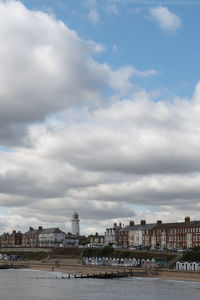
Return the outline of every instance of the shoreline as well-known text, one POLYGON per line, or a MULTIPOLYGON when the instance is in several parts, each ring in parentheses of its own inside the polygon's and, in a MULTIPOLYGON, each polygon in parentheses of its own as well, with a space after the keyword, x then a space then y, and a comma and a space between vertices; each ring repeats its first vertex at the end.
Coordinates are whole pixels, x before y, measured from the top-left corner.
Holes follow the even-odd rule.
POLYGON ((149 270, 144 277, 144 269, 129 267, 123 267, 101 266, 96 266, 92 265, 88 266, 82 265, 79 260, 75 259, 68 259, 64 262, 59 262, 59 266, 52 262, 47 263, 35 262, 29 262, 28 269, 45 271, 50 272, 60 272, 73 275, 88 275, 86 274, 93 275, 91 274, 109 273, 114 272, 112 273, 127 271, 132 271, 137 272, 138 276, 133 277, 154 278, 159 278, 165 280, 191 281, 192 282, 200 282, 200 272, 192 271, 182 271, 165 269, 149 270))

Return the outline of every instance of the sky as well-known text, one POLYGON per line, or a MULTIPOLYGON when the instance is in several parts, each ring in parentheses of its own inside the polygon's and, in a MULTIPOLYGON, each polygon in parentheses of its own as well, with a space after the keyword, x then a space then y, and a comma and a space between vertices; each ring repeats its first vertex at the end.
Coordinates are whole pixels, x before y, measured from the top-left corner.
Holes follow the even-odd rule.
POLYGON ((186 215, 199 220, 200 198, 200 62, 199 57, 200 49, 199 28, 200 0, 147 1, 143 0, 46 0, 0 1, 0 178, 0 233, 16 229, 25 232, 30 226, 59 227, 66 232, 70 231, 70 222, 72 214, 75 210, 79 213, 81 233, 86 234, 102 233, 116 221, 126 225, 131 219, 137 223, 144 218, 149 224, 161 219, 165 222, 182 221, 186 215))

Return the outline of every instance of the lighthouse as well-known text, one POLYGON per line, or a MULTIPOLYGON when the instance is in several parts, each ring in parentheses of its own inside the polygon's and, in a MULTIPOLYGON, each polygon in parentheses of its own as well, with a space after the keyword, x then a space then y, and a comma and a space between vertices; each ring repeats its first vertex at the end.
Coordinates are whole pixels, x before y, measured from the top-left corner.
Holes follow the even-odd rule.
POLYGON ((79 217, 77 212, 75 211, 72 216, 71 223, 71 232, 74 236, 75 235, 79 236, 80 232, 79 227, 79 217))

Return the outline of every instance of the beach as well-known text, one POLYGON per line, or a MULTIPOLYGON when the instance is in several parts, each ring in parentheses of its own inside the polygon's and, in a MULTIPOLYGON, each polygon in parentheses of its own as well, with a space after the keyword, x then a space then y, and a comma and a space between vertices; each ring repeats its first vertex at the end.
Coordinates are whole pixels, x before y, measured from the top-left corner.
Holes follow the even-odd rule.
MULTIPOLYGON (((143 277, 144 270, 143 268, 123 267, 102 266, 98 266, 92 265, 88 266, 82 265, 81 259, 62 259, 58 260, 51 260, 47 262, 31 261, 28 262, 28 269, 40 270, 61 272, 74 275, 81 275, 79 274, 85 275, 90 274, 88 275, 103 273, 109 273, 113 272, 113 273, 125 271, 133 271, 138 273, 138 277, 143 277)), ((145 276, 146 277, 162 278, 163 279, 174 280, 193 281, 200 282, 200 272, 192 271, 183 271, 164 269, 158 269, 156 270, 149 270, 145 276)))

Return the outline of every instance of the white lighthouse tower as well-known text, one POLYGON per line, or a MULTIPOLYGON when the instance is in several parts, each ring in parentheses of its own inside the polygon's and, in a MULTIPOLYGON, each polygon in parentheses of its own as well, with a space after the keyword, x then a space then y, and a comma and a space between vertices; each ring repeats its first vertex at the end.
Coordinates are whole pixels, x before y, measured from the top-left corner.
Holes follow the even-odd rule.
POLYGON ((71 223, 71 232, 74 236, 75 235, 79 236, 80 232, 79 225, 79 220, 78 213, 75 211, 72 216, 71 223))

